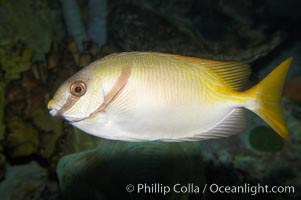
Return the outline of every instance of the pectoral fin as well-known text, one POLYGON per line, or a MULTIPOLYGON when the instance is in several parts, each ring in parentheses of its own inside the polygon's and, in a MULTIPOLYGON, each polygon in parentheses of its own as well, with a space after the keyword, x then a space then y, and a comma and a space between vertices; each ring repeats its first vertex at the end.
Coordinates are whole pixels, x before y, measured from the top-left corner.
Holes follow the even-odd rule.
POLYGON ((110 91, 108 92, 104 98, 104 102, 100 106, 99 108, 94 111, 96 112, 91 113, 90 117, 93 117, 98 113, 102 111, 108 106, 111 101, 118 96, 127 83, 129 78, 131 74, 131 72, 130 68, 123 68, 121 73, 119 77, 117 79, 110 91))

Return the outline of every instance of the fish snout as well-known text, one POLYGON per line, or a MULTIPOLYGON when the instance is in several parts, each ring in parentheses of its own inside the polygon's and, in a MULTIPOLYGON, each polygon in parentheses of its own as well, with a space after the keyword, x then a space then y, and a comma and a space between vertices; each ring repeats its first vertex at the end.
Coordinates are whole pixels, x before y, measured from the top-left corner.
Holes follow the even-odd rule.
POLYGON ((59 107, 55 102, 52 98, 51 101, 50 99, 47 105, 47 107, 49 110, 50 115, 53 115, 51 116, 56 117, 58 114, 59 107))

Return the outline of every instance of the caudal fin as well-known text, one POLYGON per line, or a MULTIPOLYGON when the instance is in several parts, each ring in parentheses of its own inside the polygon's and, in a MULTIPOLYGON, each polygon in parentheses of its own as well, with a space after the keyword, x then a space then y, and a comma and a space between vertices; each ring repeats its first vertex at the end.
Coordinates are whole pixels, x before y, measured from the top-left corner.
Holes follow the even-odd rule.
POLYGON ((281 136, 285 138, 289 136, 287 125, 286 125, 284 113, 281 104, 281 100, 283 88, 286 77, 288 71, 293 58, 289 58, 284 61, 265 78, 259 83, 255 86, 249 90, 251 96, 256 96, 257 100, 257 106, 250 108, 250 109, 263 119, 266 122, 281 136))

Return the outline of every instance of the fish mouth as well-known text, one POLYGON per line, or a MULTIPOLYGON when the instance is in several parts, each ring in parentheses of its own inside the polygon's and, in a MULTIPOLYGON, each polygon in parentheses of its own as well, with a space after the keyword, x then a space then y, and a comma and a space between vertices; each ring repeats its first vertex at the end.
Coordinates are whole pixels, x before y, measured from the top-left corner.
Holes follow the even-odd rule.
POLYGON ((59 111, 61 106, 60 106, 52 99, 50 100, 49 101, 47 105, 47 107, 49 110, 50 115, 54 117, 58 117, 60 116, 59 111))
POLYGON ((52 109, 51 108, 49 112, 51 116, 56 117, 58 116, 58 110, 52 109))

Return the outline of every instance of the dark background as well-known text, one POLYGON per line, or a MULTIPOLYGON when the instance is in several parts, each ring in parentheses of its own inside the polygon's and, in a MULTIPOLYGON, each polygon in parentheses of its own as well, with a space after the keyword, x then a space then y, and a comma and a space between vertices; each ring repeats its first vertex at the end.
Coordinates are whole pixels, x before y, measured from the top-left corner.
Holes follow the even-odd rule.
POLYGON ((301 136, 301 27, 301 3, 297 0, 143 0, 60 0, 0 0, 0 199, 178 199, 301 199, 301 192, 301 136), (57 88, 64 80, 89 63, 111 53, 125 51, 157 51, 227 61, 247 62, 251 64, 252 70, 249 86, 253 85, 286 58, 293 56, 294 60, 284 91, 284 106, 291 135, 290 139, 284 141, 256 116, 248 112, 250 126, 246 132, 229 138, 191 143, 132 143, 109 141, 93 137, 79 131, 60 119, 55 119, 50 116, 46 107, 47 103, 57 88), (177 183, 184 185, 192 183, 202 189, 205 185, 214 183, 225 186, 242 185, 246 183, 251 185, 286 186, 295 186, 295 193, 267 194, 214 194, 208 190, 203 194, 188 193, 182 194, 169 193, 165 196, 158 194, 139 194, 135 191, 131 193, 125 192, 126 184, 157 183, 172 186, 177 183))

